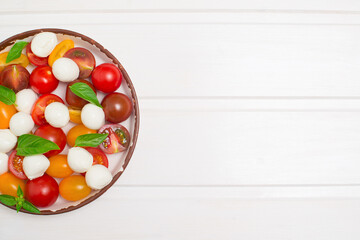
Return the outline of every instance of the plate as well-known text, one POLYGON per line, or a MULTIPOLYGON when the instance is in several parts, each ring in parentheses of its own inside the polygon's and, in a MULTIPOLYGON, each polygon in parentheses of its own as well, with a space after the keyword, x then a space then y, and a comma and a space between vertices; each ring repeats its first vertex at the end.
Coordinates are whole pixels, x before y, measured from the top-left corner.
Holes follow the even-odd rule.
MULTIPOLYGON (((113 154, 108 154, 107 156, 109 160, 109 169, 113 176, 111 183, 104 188, 96 191, 92 190, 91 194, 84 199, 74 202, 70 202, 62 198, 60 195, 54 205, 46 209, 40 208, 41 215, 53 215, 73 211, 88 204, 98 198, 103 194, 117 181, 128 165, 135 148, 139 130, 139 108, 138 101, 134 87, 129 76, 124 68, 114 55, 107 50, 100 44, 91 38, 79 33, 73 31, 62 29, 44 28, 46 29, 37 29, 21 33, 13 36, 0 43, 0 53, 9 51, 12 45, 18 40, 22 40, 30 42, 35 35, 42 32, 52 32, 56 34, 59 42, 65 39, 71 39, 75 42, 75 47, 83 47, 89 50, 94 56, 96 60, 96 66, 102 63, 112 63, 119 67, 122 73, 123 77, 122 83, 120 87, 116 92, 120 92, 125 94, 133 101, 133 111, 130 117, 125 121, 120 123, 129 130, 131 141, 128 149, 124 152, 113 154)), ((66 83, 60 82, 58 87, 53 93, 65 100, 65 95, 66 83)), ((75 124, 69 123, 66 127, 62 128, 66 134, 75 124)), ((98 99, 101 102, 105 95, 104 93, 98 92, 98 99)), ((30 71, 34 70, 34 66, 30 65, 26 68, 30 71)), ((67 145, 61 154, 67 154, 68 147, 67 145)), ((32 214, 22 209, 21 212, 32 214)), ((61 179, 55 179, 60 183, 61 179)), ((8 207, 15 210, 15 207, 8 207)))

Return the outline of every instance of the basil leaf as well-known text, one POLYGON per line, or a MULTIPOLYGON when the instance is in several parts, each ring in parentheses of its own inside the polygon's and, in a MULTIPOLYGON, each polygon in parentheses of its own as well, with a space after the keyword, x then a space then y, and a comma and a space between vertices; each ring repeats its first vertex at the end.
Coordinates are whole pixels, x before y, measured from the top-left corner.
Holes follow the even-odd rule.
POLYGON ((20 186, 20 184, 17 189, 17 196, 19 197, 23 197, 24 195, 22 190, 20 186))
POLYGON ((8 63, 20 57, 23 49, 28 43, 29 42, 22 41, 18 41, 13 45, 8 54, 6 59, 6 63, 8 63))
POLYGON ((71 86, 70 85, 70 90, 76 95, 85 100, 96 105, 101 108, 103 108, 99 102, 97 98, 95 93, 92 88, 85 83, 79 82, 77 83, 76 83, 71 86))
POLYGON ((16 203, 15 197, 8 195, 0 195, 0 202, 1 202, 6 205, 8 206, 12 206, 16 205, 17 201, 16 203))
POLYGON ((11 105, 15 104, 16 99, 16 95, 14 91, 13 90, 1 85, 0 86, 0 101, 6 104, 7 105, 11 105))
POLYGON ((22 156, 28 156, 45 153, 51 150, 59 150, 60 148, 55 143, 41 137, 35 135, 27 134, 23 134, 25 135, 21 135, 18 139, 18 145, 16 149, 17 151, 17 155, 22 156))
POLYGON ((16 207, 17 212, 19 212, 22 207, 22 205, 18 203, 17 202, 16 207))
POLYGON ((108 134, 100 134, 96 133, 94 134, 87 134, 81 135, 77 137, 75 142, 75 146, 82 147, 97 147, 107 138, 108 134))
POLYGON ((26 200, 24 201, 26 202, 24 202, 22 207, 29 212, 36 213, 40 214, 41 213, 39 209, 34 206, 33 204, 26 200))

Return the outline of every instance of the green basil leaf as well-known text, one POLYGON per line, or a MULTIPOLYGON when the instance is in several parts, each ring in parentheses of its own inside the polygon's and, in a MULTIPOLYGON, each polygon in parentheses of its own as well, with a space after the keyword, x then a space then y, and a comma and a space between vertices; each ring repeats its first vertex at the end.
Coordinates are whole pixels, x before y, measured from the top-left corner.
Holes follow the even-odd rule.
POLYGON ((12 105, 15 104, 16 99, 16 95, 14 91, 13 90, 1 85, 0 86, 0 101, 8 105, 12 105))
POLYGON ((98 106, 99 107, 103 108, 99 102, 97 98, 95 93, 92 88, 85 83, 79 82, 77 83, 76 83, 71 86, 70 85, 70 90, 76 95, 93 104, 98 106))
POLYGON ((17 202, 16 201, 15 197, 8 195, 0 195, 0 202, 1 202, 6 205, 8 206, 12 206, 16 205, 17 202))
POLYGON ((18 203, 17 202, 16 207, 17 212, 19 212, 22 207, 22 205, 18 203))
POLYGON ((23 197, 24 195, 22 190, 20 186, 20 184, 17 189, 17 196, 19 197, 23 197))
POLYGON ((100 134, 97 133, 93 134, 86 134, 78 136, 75 142, 75 146, 82 147, 97 147, 107 138, 108 134, 100 134))
POLYGON ((8 63, 20 57, 21 55, 21 53, 24 48, 28 43, 29 42, 22 41, 18 41, 13 45, 8 54, 6 59, 6 63, 8 63))
POLYGON ((18 145, 16 149, 17 151, 17 155, 22 156, 28 156, 45 153, 51 150, 58 150, 60 149, 57 144, 41 137, 35 135, 27 134, 23 134, 25 135, 21 135, 18 139, 18 145))
POLYGON ((33 204, 26 200, 24 201, 26 202, 24 202, 22 207, 29 212, 36 213, 40 214, 41 213, 39 209, 34 206, 33 204))

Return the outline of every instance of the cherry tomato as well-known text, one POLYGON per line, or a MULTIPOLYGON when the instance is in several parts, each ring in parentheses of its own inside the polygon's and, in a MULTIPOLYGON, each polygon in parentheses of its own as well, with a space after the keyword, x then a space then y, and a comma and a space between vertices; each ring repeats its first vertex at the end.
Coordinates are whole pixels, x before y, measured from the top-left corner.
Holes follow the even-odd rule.
POLYGON ((37 124, 39 126, 43 125, 47 123, 44 115, 45 109, 48 105, 54 102, 57 102, 64 103, 62 99, 56 95, 52 94, 44 94, 46 95, 42 95, 35 103, 32 109, 31 115, 36 125, 37 124))
POLYGON ((23 167, 23 160, 24 158, 25 157, 16 155, 17 152, 15 150, 10 154, 8 162, 8 167, 11 173, 18 178, 23 180, 27 179, 27 177, 24 172, 23 167))
POLYGON ((66 90, 66 101, 71 107, 80 109, 89 103, 89 102, 81 98, 76 95, 70 90, 70 86, 71 86, 76 83, 81 82, 86 84, 90 87, 92 88, 96 95, 96 90, 94 86, 88 81, 80 79, 77 80, 73 81, 68 84, 66 90))
POLYGON ((69 146, 73 147, 75 144, 76 138, 81 135, 95 133, 98 131, 90 129, 81 124, 82 125, 77 125, 70 129, 68 133, 67 134, 67 142, 69 146))
POLYGON ((73 175, 68 177, 67 177, 62 180, 59 185, 60 195, 65 199, 69 201, 77 201, 82 199, 86 197, 90 194, 91 190, 91 188, 87 186, 85 179, 85 177, 80 175, 73 175))
POLYGON ((93 165, 100 164, 106 166, 104 167, 108 167, 108 159, 105 153, 99 149, 98 148, 90 147, 86 147, 85 149, 92 154, 93 158, 93 165))
POLYGON ((96 64, 95 59, 92 53, 86 49, 78 47, 71 49, 64 54, 64 58, 65 57, 72 59, 78 66, 80 71, 79 76, 80 79, 88 78, 91 74, 96 64))
POLYGON ((66 145, 66 136, 64 132, 61 128, 55 128, 48 124, 40 126, 35 132, 34 135, 36 135, 51 141, 58 145, 60 149, 58 150, 52 150, 44 154, 45 156, 49 158, 49 157, 54 156, 62 152, 66 145))
POLYGON ((4 103, 0 101, 0 129, 5 129, 9 128, 9 123, 12 116, 16 113, 16 107, 15 109, 14 105, 7 105, 4 103))
POLYGON ((0 176, 0 193, 3 194, 10 195, 16 197, 17 197, 17 191, 18 185, 25 193, 25 182, 22 180, 16 177, 11 173, 8 172, 1 175, 0 176))
POLYGON ((58 44, 57 45, 53 50, 49 56, 48 61, 49 66, 52 66, 55 61, 60 58, 70 49, 74 48, 74 43, 71 39, 67 39, 65 40, 64 40, 58 44))
POLYGON ((132 111, 132 103, 130 99, 125 95, 121 93, 111 93, 106 96, 101 103, 104 109, 105 115, 106 120, 113 123, 118 123, 124 121, 131 115, 132 111))
POLYGON ((38 67, 34 69, 30 76, 30 85, 33 90, 37 93, 39 94, 43 94, 50 93, 56 89, 59 83, 59 82, 55 77, 52 72, 52 71, 51 67, 47 66, 41 66, 43 67, 38 67))
POLYGON ((127 129, 123 126, 119 124, 107 124, 109 125, 105 125, 98 131, 101 135, 103 133, 107 133, 109 134, 102 144, 100 144, 100 149, 104 151, 105 153, 110 154, 121 152, 127 149, 130 143, 130 135, 127 129))
POLYGON ((82 124, 81 117, 81 110, 72 108, 73 107, 68 107, 70 119, 71 122, 78 124, 82 124))
POLYGON ((106 93, 110 93, 115 91, 120 87, 122 80, 122 74, 118 67, 117 67, 113 64, 108 63, 104 63, 96 67, 92 73, 92 81, 95 88, 101 91, 106 93))
POLYGON ((8 63, 6 63, 6 59, 8 54, 8 52, 5 52, 0 54, 0 73, 6 66, 14 64, 19 64, 24 67, 27 67, 29 63, 29 61, 27 57, 23 54, 21 54, 19 58, 13 60, 8 63))
POLYGON ((2 85, 13 90, 14 90, 15 93, 28 87, 29 83, 30 74, 27 69, 22 66, 18 64, 12 64, 14 65, 9 65, 4 68, 0 75, 0 85, 2 85))
POLYGON ((38 207, 46 207, 50 206, 55 203, 58 197, 59 193, 59 187, 57 182, 53 178, 46 174, 38 178, 36 178, 27 182, 25 189, 26 197, 26 199, 38 207))
POLYGON ((57 155, 49 158, 50 164, 49 168, 46 171, 47 174, 55 178, 64 178, 69 176, 73 174, 73 172, 69 166, 67 162, 67 155, 57 155))
POLYGON ((39 57, 34 54, 31 49, 31 42, 27 45, 26 49, 26 53, 28 58, 31 63, 32 64, 36 66, 47 66, 48 64, 48 57, 39 57))

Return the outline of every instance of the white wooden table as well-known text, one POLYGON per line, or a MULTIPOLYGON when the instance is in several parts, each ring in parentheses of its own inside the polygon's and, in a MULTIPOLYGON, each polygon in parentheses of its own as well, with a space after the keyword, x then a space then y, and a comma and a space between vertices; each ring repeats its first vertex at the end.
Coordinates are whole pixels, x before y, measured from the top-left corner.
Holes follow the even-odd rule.
POLYGON ((170 1, 162 0, 127 0, 75 1, 15 0, 2 2, 0 9, 0 40, 21 32, 35 28, 52 27, 70 29, 92 37, 109 49, 120 60, 131 76, 139 97, 141 112, 141 125, 138 144, 129 166, 116 185, 99 199, 87 206, 71 213, 47 217, 18 214, 4 207, 0 207, 0 239, 81 239, 194 240, 243 239, 257 240, 314 239, 319 240, 360 239, 360 0, 299 0, 295 1, 275 0, 170 1))

